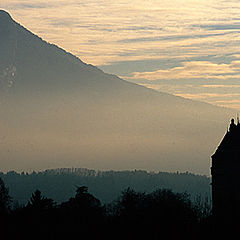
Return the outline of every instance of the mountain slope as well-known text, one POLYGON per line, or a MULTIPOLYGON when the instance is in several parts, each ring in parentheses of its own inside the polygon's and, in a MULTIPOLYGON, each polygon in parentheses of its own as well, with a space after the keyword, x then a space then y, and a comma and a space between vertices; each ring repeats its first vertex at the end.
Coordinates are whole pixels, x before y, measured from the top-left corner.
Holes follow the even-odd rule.
MULTIPOLYGON (((143 87, 128 83, 117 77, 109 74, 106 74, 99 69, 83 62, 78 58, 52 44, 47 43, 14 21, 9 14, 3 11, 0 11, 0 38, 1 42, 0 49, 4 56, 4 61, 2 61, 0 66, 2 71, 6 70, 7 67, 9 71, 16 73, 14 77, 13 87, 17 90, 27 88, 33 90, 37 90, 53 88, 55 90, 58 88, 67 88, 72 89, 76 87, 80 87, 80 89, 91 91, 102 90, 109 90, 119 92, 117 87, 130 89, 134 87, 142 88, 143 87)), ((9 84, 6 79, 4 84, 9 84)))
POLYGON ((1 138, 0 151, 0 167, 4 170, 14 169, 19 170, 42 169, 60 167, 83 167, 105 169, 135 169, 160 170, 164 171, 187 170, 199 173, 208 173, 210 156, 213 152, 225 131, 227 121, 233 115, 233 111, 208 104, 190 100, 159 92, 125 81, 113 75, 107 74, 95 67, 84 63, 78 58, 54 45, 50 44, 33 34, 17 23, 4 11, 0 11, 0 97, 1 105, 0 112, 1 116, 0 123, 1 138))

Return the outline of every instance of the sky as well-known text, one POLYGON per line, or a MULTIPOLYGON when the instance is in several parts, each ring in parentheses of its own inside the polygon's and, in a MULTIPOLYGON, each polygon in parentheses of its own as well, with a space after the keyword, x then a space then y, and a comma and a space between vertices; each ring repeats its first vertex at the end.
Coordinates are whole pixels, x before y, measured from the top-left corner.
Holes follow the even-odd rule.
POLYGON ((83 0, 0 0, 0 8, 9 12, 13 18, 31 31, 49 42, 57 45, 74 54, 87 63, 95 65, 107 72, 116 74, 124 79, 161 91, 226 107, 230 107, 240 110, 240 12, 240 0, 234 0, 117 0, 83 0))

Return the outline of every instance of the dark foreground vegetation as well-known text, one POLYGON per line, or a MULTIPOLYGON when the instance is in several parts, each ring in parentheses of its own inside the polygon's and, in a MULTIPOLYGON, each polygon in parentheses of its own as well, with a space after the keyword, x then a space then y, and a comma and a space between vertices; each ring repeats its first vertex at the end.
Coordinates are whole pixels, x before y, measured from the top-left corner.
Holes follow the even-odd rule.
POLYGON ((211 212, 208 204, 204 205, 191 202, 187 194, 179 193, 175 193, 170 190, 164 189, 157 190, 151 193, 137 192, 129 188, 123 191, 119 197, 111 203, 103 205, 98 199, 88 192, 88 188, 84 186, 76 187, 75 195, 64 202, 57 204, 53 199, 43 196, 39 190, 35 190, 32 195, 27 204, 21 206, 17 204, 12 205, 12 201, 7 188, 0 178, 0 213, 1 235, 6 239, 161 239, 166 236, 169 239, 188 239, 192 238, 197 239, 203 237, 211 233, 211 212))

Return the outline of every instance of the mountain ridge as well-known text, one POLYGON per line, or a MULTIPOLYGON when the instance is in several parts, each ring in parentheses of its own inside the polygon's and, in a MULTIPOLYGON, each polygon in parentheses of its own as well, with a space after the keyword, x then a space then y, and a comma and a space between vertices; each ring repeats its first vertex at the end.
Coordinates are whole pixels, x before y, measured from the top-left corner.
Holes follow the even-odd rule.
POLYGON ((213 152, 226 127, 226 123, 234 114, 233 110, 156 91, 124 80, 114 75, 105 73, 96 67, 85 63, 77 57, 53 44, 50 44, 17 23, 6 12, 0 12, 0 52, 3 56, 0 60, 0 97, 1 109, 0 129, 2 133, 0 149, 1 166, 3 170, 24 170, 66 167, 84 167, 98 169, 138 169, 169 171, 187 171, 207 173, 209 168, 208 158, 213 152), (3 25, 2 17, 11 23, 6 27, 1 27, 3 25))
MULTIPOLYGON (((62 52, 62 53, 67 55, 68 57, 73 59, 76 60, 76 63, 82 64, 88 67, 98 71, 109 76, 128 83, 129 85, 138 86, 138 87, 152 91, 152 93, 159 94, 157 93, 163 94, 169 96, 173 96, 179 99, 190 101, 197 103, 209 104, 209 103, 198 101, 167 93, 159 91, 139 85, 135 83, 129 82, 123 79, 118 77, 117 75, 106 73, 97 67, 91 64, 88 64, 84 62, 78 57, 62 48, 58 46, 43 39, 36 34, 35 34, 30 31, 25 27, 13 20, 13 19, 9 13, 7 11, 3 10, 0 9, 0 19, 4 19, 9 21, 12 24, 16 24, 17 27, 20 27, 20 29, 26 32, 35 38, 41 41, 48 46, 62 52)), ((209 105, 222 108, 226 108, 224 107, 218 106, 211 104, 209 105)))
MULTIPOLYGON (((0 18, 7 20, 12 24, 16 24, 17 27, 20 27, 21 30, 26 32, 35 38, 43 42, 47 46, 62 52, 62 53, 67 55, 69 58, 69 60, 73 60, 72 59, 76 60, 76 64, 82 64, 88 67, 97 71, 102 74, 106 74, 108 76, 125 82, 130 85, 135 86, 137 86, 143 89, 151 91, 153 93, 158 94, 162 94, 168 96, 173 96, 176 98, 186 101, 192 101, 195 103, 208 104, 212 106, 221 108, 225 109, 229 109, 229 108, 224 107, 204 102, 178 96, 171 94, 165 92, 157 91, 153 89, 142 86, 132 82, 129 82, 117 76, 117 75, 106 73, 102 70, 95 66, 91 64, 88 64, 82 61, 81 59, 70 52, 58 46, 43 39, 36 34, 33 33, 25 27, 13 20, 13 19, 10 14, 6 11, 0 9, 0 18)), ((230 110, 234 110, 232 109, 230 109, 230 110)))

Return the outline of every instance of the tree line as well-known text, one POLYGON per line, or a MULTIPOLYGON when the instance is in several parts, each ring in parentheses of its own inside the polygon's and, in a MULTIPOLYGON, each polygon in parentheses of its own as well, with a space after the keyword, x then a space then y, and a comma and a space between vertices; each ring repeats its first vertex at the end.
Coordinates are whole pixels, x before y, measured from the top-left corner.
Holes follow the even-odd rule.
POLYGON ((184 193, 176 193, 168 189, 159 189, 149 193, 143 192, 138 192, 130 188, 126 188, 115 200, 108 204, 104 204, 90 192, 86 186, 75 186, 75 193, 67 200, 58 204, 53 199, 43 195, 41 191, 37 189, 33 192, 25 205, 13 204, 12 199, 9 194, 9 190, 0 177, 0 213, 1 235, 8 239, 104 239, 161 239, 166 236, 168 239, 179 238, 192 239, 193 237, 197 239, 211 233, 211 209, 206 205, 197 204, 192 202, 188 194, 184 193))
POLYGON ((68 200, 75 192, 75 186, 80 185, 88 186, 89 190, 93 194, 104 203, 110 203, 120 195, 123 190, 129 187, 138 192, 144 192, 149 193, 161 188, 166 188, 171 189, 175 192, 183 193, 186 192, 189 194, 192 201, 199 200, 199 197, 211 199, 211 188, 210 184, 211 180, 206 176, 197 175, 186 172, 182 173, 177 172, 173 173, 163 172, 149 172, 141 170, 127 171, 98 171, 82 168, 61 168, 57 169, 52 169, 38 172, 26 173, 27 172, 18 173, 13 171, 6 173, 0 173, 0 176, 4 181, 10 190, 10 194, 14 199, 22 204, 26 203, 34 190, 39 189, 46 195, 54 199, 58 203, 68 200))

